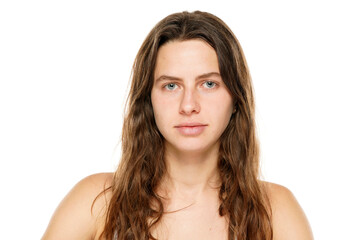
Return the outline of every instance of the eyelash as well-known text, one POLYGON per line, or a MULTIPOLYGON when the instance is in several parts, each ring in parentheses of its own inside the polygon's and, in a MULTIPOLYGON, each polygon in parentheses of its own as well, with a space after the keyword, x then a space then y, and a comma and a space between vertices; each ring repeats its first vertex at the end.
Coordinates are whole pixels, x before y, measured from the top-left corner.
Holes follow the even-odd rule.
POLYGON ((174 90, 172 89, 168 89, 167 87, 172 84, 175 86, 178 86, 174 83, 169 83, 165 85, 164 84, 164 88, 168 90, 174 90))
POLYGON ((216 83, 212 81, 206 81, 202 84, 210 83, 214 84, 212 85, 214 86, 208 89, 211 89, 217 86, 217 83, 216 83))
MULTIPOLYGON (((216 87, 218 84, 212 81, 205 81, 201 84, 203 85, 207 83, 212 83, 213 85, 214 86, 207 89, 212 89, 216 87)), ((167 89, 167 87, 171 84, 176 85, 174 86, 179 86, 175 83, 169 83, 163 86, 163 88, 164 88, 171 91, 175 89, 167 89)))

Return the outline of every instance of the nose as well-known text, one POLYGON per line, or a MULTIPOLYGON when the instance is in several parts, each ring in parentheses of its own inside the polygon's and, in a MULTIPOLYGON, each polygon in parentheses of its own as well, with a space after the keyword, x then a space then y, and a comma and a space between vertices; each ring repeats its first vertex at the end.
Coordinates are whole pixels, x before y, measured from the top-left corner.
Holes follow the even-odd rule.
POLYGON ((195 90, 193 89, 188 89, 183 92, 182 100, 181 98, 180 108, 179 111, 181 114, 190 115, 193 113, 199 113, 200 111, 200 105, 198 101, 198 97, 195 90))

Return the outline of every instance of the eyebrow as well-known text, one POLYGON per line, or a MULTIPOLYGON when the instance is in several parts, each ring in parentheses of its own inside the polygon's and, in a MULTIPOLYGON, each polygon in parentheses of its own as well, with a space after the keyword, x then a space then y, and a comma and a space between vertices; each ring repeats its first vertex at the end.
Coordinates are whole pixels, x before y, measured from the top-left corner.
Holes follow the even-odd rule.
MULTIPOLYGON (((162 75, 156 79, 155 82, 166 80, 182 80, 181 78, 173 76, 166 75, 162 75)), ((208 73, 202 74, 196 77, 196 80, 210 77, 214 76, 221 77, 220 73, 216 72, 210 72, 208 73)))

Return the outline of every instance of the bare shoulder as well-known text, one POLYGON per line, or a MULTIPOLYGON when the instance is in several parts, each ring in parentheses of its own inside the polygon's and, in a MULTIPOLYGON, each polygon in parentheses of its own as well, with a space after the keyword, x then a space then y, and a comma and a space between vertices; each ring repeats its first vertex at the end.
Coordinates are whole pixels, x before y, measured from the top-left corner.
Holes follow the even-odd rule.
POLYGON ((312 231, 305 214, 300 205, 291 191, 287 188, 283 186, 276 184, 268 182, 263 182, 269 198, 271 204, 272 212, 272 216, 274 235, 274 240, 312 240, 313 238, 312 231))
POLYGON ((102 223, 106 210, 107 203, 110 198, 111 191, 103 191, 110 187, 112 183, 113 173, 99 173, 87 177, 78 182, 73 188, 65 197, 61 202, 52 217, 44 235, 42 238, 43 240, 62 239, 94 239, 94 236, 97 235, 97 230, 102 223))

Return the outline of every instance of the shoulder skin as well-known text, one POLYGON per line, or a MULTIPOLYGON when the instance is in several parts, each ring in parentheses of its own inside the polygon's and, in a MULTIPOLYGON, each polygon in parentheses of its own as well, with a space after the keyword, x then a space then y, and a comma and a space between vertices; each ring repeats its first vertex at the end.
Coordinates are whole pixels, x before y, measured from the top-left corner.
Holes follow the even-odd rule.
MULTIPOLYGON (((97 239, 103 227, 104 220, 107 203, 111 197, 111 192, 109 191, 104 194, 99 195, 103 190, 111 185, 113 173, 101 173, 88 176, 75 185, 59 205, 52 217, 44 235, 41 240, 50 240, 65 239, 72 240, 97 239), (100 196, 95 202, 92 209, 92 204, 98 195, 100 196)), ((280 185, 267 182, 263 182, 268 193, 272 209, 272 215, 274 236, 274 240, 314 240, 309 223, 301 207, 290 190, 280 185)))
POLYGON ((272 209, 272 216, 273 226, 274 240, 314 240, 313 235, 308 221, 304 212, 295 197, 290 190, 283 186, 274 183, 264 182, 267 190, 271 205, 272 209))
POLYGON ((104 220, 107 203, 110 199, 111 191, 108 191, 104 194, 99 195, 104 189, 110 187, 114 173, 100 173, 98 174, 91 175, 83 179, 73 187, 73 188, 65 197, 59 205, 54 213, 44 234, 41 240, 56 240, 60 239, 75 240, 96 239, 99 234, 104 220), (95 203, 94 201, 97 196, 99 196, 95 203))

